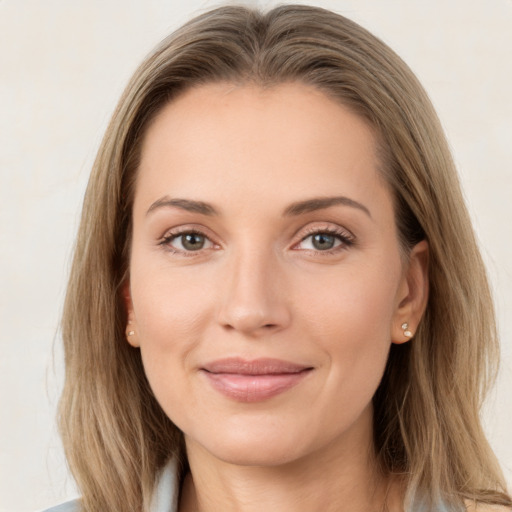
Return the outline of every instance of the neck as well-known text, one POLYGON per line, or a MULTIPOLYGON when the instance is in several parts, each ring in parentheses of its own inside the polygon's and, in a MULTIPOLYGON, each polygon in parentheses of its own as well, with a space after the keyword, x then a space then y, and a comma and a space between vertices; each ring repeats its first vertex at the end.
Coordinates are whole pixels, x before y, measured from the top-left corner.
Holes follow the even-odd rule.
POLYGON ((179 512, 205 512, 224 511, 251 512, 265 510, 284 512, 320 511, 329 512, 349 509, 353 512, 379 512, 383 510, 399 510, 396 485, 392 484, 391 480, 380 473, 374 453, 371 432, 371 413, 363 429, 357 428, 346 436, 343 443, 338 439, 320 449, 291 462, 268 466, 235 465, 215 457, 199 445, 187 438, 187 452, 191 471, 186 477, 183 485, 179 512))

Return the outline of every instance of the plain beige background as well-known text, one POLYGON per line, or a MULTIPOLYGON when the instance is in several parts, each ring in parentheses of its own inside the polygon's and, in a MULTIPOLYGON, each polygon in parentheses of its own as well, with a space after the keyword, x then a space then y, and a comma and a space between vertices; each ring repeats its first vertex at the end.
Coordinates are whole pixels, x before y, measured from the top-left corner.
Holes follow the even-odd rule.
MULTIPOLYGON (((220 3, 195 0, 0 0, 0 346, 0 512, 34 511, 75 495, 55 430, 54 413, 61 384, 62 366, 58 325, 70 257, 83 192, 95 152, 110 115, 125 84, 138 63, 161 38, 195 14, 220 3)), ((484 420, 489 437, 503 465, 508 481, 512 483, 512 318, 512 101, 510 97, 512 78, 512 0, 328 0, 306 2, 335 10, 358 22, 382 38, 408 62, 429 92, 447 131, 495 291, 503 346, 503 364, 498 386, 485 411, 484 420)), ((277 2, 244 2, 268 8, 277 2)))

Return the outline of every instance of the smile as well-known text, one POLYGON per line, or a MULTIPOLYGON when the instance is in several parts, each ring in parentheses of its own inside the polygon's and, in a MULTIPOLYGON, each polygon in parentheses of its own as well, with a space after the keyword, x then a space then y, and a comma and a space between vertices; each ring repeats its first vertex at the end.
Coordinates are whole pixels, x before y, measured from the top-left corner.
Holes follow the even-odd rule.
POLYGON ((215 390, 236 401, 243 402, 257 402, 269 399, 286 391, 300 383, 314 368, 285 361, 274 359, 260 359, 249 361, 238 358, 230 358, 210 362, 200 369, 215 390))

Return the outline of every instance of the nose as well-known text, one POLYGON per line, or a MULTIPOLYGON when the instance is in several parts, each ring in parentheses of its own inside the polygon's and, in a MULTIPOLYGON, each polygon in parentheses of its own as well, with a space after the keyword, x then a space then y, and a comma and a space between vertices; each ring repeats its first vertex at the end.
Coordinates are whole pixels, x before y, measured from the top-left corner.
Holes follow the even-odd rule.
POLYGON ((277 258, 268 251, 261 251, 247 250, 231 258, 226 264, 225 274, 220 285, 223 291, 218 310, 218 322, 224 329, 237 331, 251 337, 258 337, 284 329, 290 324, 291 314, 286 295, 285 277, 277 258))

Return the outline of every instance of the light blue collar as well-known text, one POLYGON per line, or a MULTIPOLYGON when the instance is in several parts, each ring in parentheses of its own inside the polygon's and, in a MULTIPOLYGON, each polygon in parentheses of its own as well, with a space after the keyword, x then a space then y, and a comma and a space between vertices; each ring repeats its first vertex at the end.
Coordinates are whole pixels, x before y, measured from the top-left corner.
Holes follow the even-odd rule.
POLYGON ((177 512, 178 510, 179 487, 178 468, 178 464, 176 459, 172 458, 165 466, 160 474, 152 500, 150 508, 150 512, 177 512))

